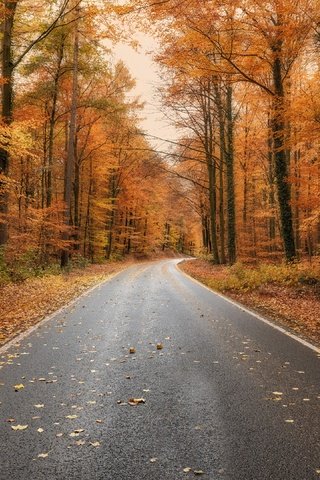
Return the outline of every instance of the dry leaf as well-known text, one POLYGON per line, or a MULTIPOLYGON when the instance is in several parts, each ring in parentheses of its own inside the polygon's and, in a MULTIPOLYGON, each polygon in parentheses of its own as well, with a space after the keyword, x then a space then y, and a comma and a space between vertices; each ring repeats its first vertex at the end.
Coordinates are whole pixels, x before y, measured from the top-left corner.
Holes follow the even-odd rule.
POLYGON ((36 408, 44 408, 44 404, 37 404, 33 406, 36 408))
POLYGON ((76 415, 69 415, 64 418, 71 419, 75 419, 79 417, 76 415))
POLYGON ((38 454, 38 458, 44 458, 48 457, 49 454, 47 453, 40 453, 42 454, 38 454))
POLYGON ((75 442, 76 444, 76 445, 80 446, 85 445, 86 441, 84 440, 79 440, 75 442))
POLYGON ((144 398, 130 398, 128 402, 128 404, 134 406, 140 404, 145 404, 146 402, 144 398))
POLYGON ((100 442, 98 441, 94 441, 96 442, 89 442, 90 445, 94 447, 99 447, 100 446, 100 442))
POLYGON ((192 471, 193 470, 189 467, 187 467, 183 469, 184 474, 185 473, 188 473, 192 471))
POLYGON ((25 388, 23 384, 19 384, 14 386, 15 391, 17 391, 21 390, 25 388))
POLYGON ((43 428, 39 428, 38 430, 37 428, 37 432, 41 433, 45 431, 44 430, 43 428))
POLYGON ((136 353, 136 349, 134 347, 130 347, 129 352, 131 354, 132 354, 136 353))
POLYGON ((203 475, 204 473, 204 471, 200 470, 194 470, 193 474, 194 473, 196 475, 203 475))
POLYGON ((161 343, 157 343, 156 347, 157 349, 158 350, 162 350, 163 348, 163 344, 161 343))
POLYGON ((76 429, 78 430, 74 430, 72 433, 71 432, 69 436, 72 437, 76 437, 80 435, 80 433, 84 432, 84 429, 76 429))
POLYGON ((11 429, 15 431, 19 431, 26 430, 28 427, 28 425, 18 425, 14 426, 11 426, 11 429))
POLYGON ((150 459, 150 463, 155 463, 158 459, 155 457, 150 459))

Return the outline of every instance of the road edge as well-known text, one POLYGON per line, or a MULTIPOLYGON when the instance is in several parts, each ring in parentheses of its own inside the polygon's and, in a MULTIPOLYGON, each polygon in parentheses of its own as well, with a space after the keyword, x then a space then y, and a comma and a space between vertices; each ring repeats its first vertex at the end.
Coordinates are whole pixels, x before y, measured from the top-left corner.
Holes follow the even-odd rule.
POLYGON ((91 293, 96 289, 100 287, 125 271, 134 265, 129 265, 121 270, 117 272, 109 274, 108 278, 106 278, 74 298, 70 301, 61 307, 45 317, 34 325, 17 335, 0 347, 0 355, 4 354, 7 350, 14 346, 39 328, 40 328, 55 317, 74 305, 78 301, 85 297, 91 293))
POLYGON ((222 298, 231 304, 235 306, 244 312, 245 312, 275 329, 295 340, 306 347, 312 350, 316 353, 320 355, 320 348, 304 339, 291 332, 283 327, 264 317, 258 313, 251 309, 236 301, 217 291, 212 289, 206 285, 185 272, 178 266, 186 260, 182 260, 176 264, 177 270, 190 280, 214 294, 222 298))

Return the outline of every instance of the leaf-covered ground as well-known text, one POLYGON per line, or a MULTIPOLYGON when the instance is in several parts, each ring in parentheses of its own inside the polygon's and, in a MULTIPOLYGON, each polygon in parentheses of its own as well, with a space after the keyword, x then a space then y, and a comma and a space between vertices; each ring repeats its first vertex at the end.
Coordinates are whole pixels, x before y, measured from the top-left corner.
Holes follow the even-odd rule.
POLYGON ((210 287, 245 305, 293 331, 300 336, 311 341, 316 344, 320 345, 320 281, 318 264, 312 267, 303 265, 290 267, 284 265, 280 266, 246 267, 237 265, 233 267, 216 266, 207 261, 198 259, 192 261, 184 262, 180 267, 183 271, 210 287))
POLYGON ((32 278, 28 279, 22 283, 12 283, 0 288, 0 345, 5 343, 30 327, 36 324, 48 315, 65 305, 73 299, 80 295, 90 288, 106 279, 127 267, 132 262, 129 260, 122 262, 114 262, 101 265, 92 265, 84 269, 75 270, 69 273, 58 275, 49 275, 38 278, 32 278))

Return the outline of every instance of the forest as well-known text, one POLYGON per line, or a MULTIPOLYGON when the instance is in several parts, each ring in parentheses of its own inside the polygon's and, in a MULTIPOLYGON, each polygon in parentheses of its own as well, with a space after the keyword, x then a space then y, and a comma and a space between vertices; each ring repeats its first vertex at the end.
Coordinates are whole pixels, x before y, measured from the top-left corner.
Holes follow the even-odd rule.
POLYGON ((53 265, 65 268, 71 263, 92 262, 97 263, 131 254, 142 257, 161 251, 173 251, 191 255, 204 255, 215 264, 233 264, 239 261, 296 261, 305 257, 311 259, 319 254, 320 238, 319 84, 320 72, 319 2, 312 0, 276 0, 268 2, 249 0, 168 0, 164 1, 136 0, 115 2, 86 0, 1 0, 1 45, 0 202, 0 284, 14 276, 23 277, 26 271, 41 271, 53 265), (158 92, 167 116, 178 133, 177 141, 169 143, 165 152, 157 151, 140 125, 144 105, 130 94, 135 84, 134 75, 122 61, 113 62, 112 50, 118 41, 135 45, 134 29, 154 34, 159 46, 153 57, 159 66, 162 84, 158 92))

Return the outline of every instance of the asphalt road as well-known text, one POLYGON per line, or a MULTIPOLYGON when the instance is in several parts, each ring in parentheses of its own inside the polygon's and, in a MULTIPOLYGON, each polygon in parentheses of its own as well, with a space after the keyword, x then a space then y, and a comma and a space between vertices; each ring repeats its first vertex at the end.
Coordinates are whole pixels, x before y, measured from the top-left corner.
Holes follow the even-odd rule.
POLYGON ((320 394, 320 354, 268 325, 259 319, 189 279, 176 268, 177 260, 168 260, 131 267, 78 300, 0 355, 0 480, 144 480, 171 480, 199 478, 214 480, 311 480, 320 478, 320 433, 319 416, 320 394), (128 405, 130 398, 143 398, 145 403, 128 405), (19 425, 27 428, 23 430, 13 430, 19 425), (164 348, 157 350, 156 343, 161 343, 164 348), (136 349, 135 353, 129 353, 130 346, 136 349))

